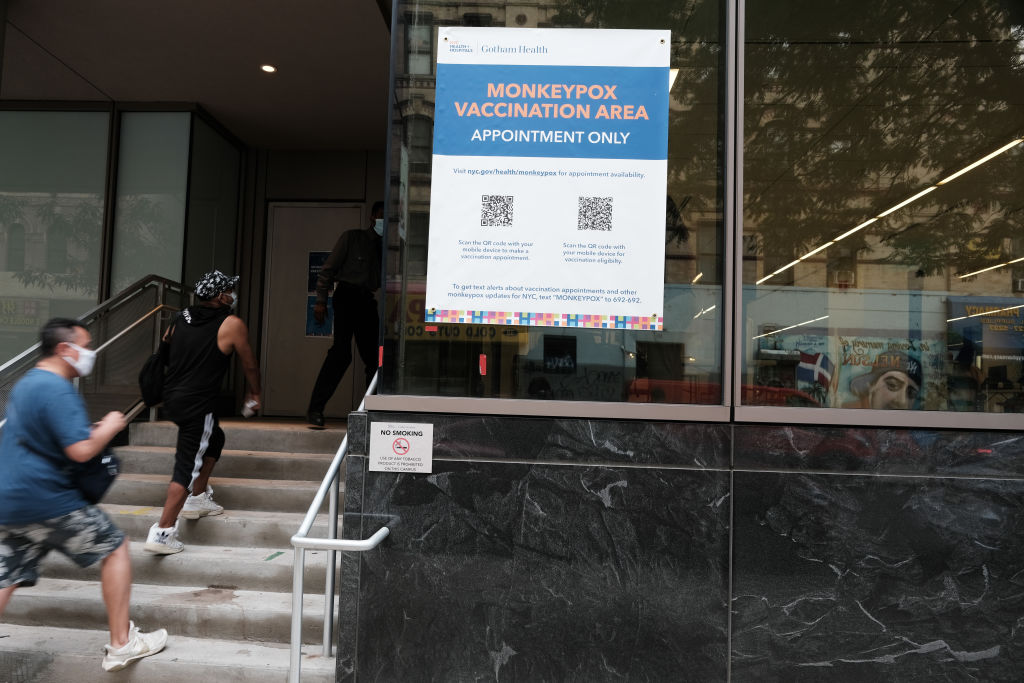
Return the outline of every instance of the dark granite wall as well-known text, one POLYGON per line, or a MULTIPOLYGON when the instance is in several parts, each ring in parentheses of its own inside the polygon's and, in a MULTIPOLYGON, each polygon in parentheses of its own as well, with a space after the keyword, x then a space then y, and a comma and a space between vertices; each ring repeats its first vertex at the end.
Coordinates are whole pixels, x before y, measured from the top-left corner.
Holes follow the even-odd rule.
POLYGON ((346 484, 344 536, 366 537, 387 520, 393 532, 374 552, 344 554, 341 580, 338 681, 901 681, 1018 680, 1024 641, 1024 476, 1024 438, 1014 433, 910 431, 447 415, 352 414, 346 484), (434 423, 434 473, 406 475, 367 472, 368 422, 434 423))

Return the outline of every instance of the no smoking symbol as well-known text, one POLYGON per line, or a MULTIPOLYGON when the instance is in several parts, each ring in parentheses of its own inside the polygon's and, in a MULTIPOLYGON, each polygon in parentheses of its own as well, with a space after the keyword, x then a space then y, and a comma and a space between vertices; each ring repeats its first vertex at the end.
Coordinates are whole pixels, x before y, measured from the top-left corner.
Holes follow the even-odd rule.
POLYGON ((404 438, 396 438, 392 445, 393 452, 398 455, 403 455, 407 454, 411 447, 409 441, 404 438))

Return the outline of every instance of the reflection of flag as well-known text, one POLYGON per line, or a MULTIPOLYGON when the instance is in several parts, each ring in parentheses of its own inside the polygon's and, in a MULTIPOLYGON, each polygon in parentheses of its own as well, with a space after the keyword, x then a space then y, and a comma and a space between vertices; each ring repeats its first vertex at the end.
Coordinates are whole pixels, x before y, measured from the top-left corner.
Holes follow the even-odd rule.
POLYGON ((830 384, 834 367, 832 363, 825 354, 821 353, 815 354, 808 354, 800 351, 801 359, 796 369, 796 377, 798 381, 809 383, 818 382, 827 388, 830 384))

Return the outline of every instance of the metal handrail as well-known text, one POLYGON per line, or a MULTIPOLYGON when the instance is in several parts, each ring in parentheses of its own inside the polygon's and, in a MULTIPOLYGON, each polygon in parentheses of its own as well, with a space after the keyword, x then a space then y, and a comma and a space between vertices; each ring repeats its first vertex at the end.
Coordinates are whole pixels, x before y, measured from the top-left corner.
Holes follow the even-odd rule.
MULTIPOLYGON (((338 505, 340 494, 340 468, 348 450, 348 434, 346 433, 316 494, 298 531, 290 540, 293 547, 293 572, 291 646, 288 682, 299 683, 301 674, 301 653, 303 597, 303 577, 306 549, 317 549, 329 551, 325 584, 323 655, 328 658, 331 654, 334 611, 334 578, 337 551, 355 551, 362 552, 374 549, 390 534, 390 528, 386 525, 379 529, 368 540, 338 539, 338 505), (329 490, 330 494, 328 529, 328 537, 324 539, 308 539, 308 534, 329 490)), ((365 410, 366 396, 372 395, 376 389, 378 377, 376 373, 356 411, 361 412, 365 410)))
MULTIPOLYGON (((156 275, 150 275, 136 281, 111 298, 99 304, 78 317, 79 321, 86 325, 97 320, 105 314, 110 312, 148 288, 156 285, 161 303, 117 333, 95 349, 97 357, 111 344, 155 315, 164 310, 178 311, 177 307, 162 303, 163 292, 168 289, 177 289, 183 293, 187 290, 181 284, 156 275)), ((0 376, 10 368, 13 368, 36 352, 40 346, 39 341, 0 366, 0 376)), ((126 420, 131 421, 145 409, 145 404, 138 399, 126 412, 126 420)), ((7 417, 0 419, 0 431, 6 425, 7 417)))

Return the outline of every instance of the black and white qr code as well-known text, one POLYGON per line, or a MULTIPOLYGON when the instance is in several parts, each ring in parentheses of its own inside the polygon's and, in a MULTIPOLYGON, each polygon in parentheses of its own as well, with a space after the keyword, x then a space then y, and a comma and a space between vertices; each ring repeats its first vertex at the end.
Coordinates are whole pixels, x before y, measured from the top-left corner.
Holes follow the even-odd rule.
POLYGON ((481 227, 506 226, 511 226, 513 223, 513 216, 514 196, 494 195, 482 195, 481 212, 481 227))
POLYGON ((578 230, 593 230, 610 231, 612 227, 613 197, 578 197, 578 230))

